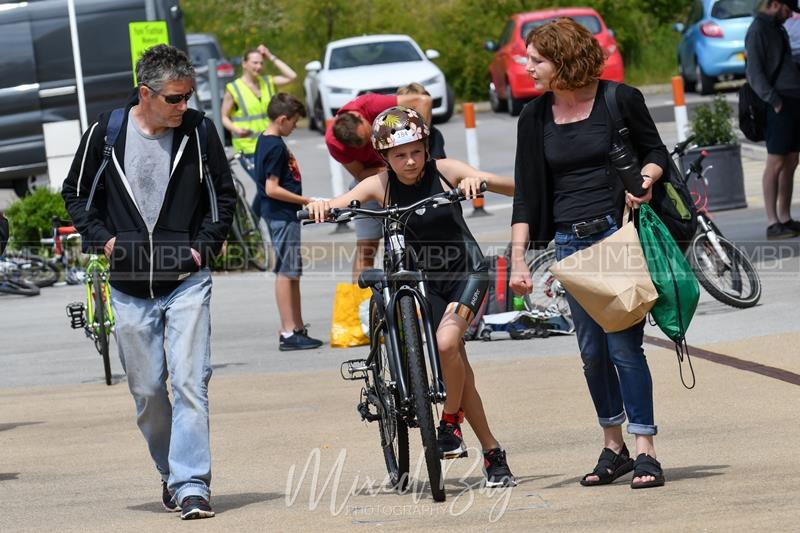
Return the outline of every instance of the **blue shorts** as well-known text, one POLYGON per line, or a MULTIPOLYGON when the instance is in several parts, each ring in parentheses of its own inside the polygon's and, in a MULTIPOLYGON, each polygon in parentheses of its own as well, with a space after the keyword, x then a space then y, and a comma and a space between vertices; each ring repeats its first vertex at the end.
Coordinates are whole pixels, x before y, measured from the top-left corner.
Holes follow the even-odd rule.
POLYGON ((300 221, 267 220, 275 261, 273 272, 287 277, 293 279, 299 279, 302 273, 301 240, 301 226, 300 221))
POLYGON ((800 99, 782 96, 782 105, 780 113, 776 113, 771 105, 767 105, 766 145, 768 154, 779 155, 785 155, 795 152, 800 152, 800 99))

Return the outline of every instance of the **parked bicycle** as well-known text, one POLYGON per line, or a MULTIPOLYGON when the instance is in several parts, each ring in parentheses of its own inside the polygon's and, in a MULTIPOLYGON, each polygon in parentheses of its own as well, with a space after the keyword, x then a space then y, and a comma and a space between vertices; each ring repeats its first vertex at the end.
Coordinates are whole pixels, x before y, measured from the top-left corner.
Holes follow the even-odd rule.
MULTIPOLYGON (((714 223, 707 208, 708 202, 708 179, 706 175, 713 167, 703 167, 702 162, 708 154, 703 150, 685 171, 685 179, 689 181, 693 177, 703 183, 703 193, 692 193, 697 209, 698 230, 687 251, 687 258, 700 283, 710 295, 722 303, 738 308, 748 308, 757 304, 761 295, 761 283, 758 273, 747 256, 733 243, 724 237, 718 226, 714 223)), ((674 158, 684 156, 687 146, 692 142, 693 136, 677 144, 671 153, 674 158)))
POLYGON ((115 325, 115 320, 111 303, 109 283, 109 269, 106 257, 92 254, 85 268, 86 303, 80 302, 74 302, 67 305, 67 314, 70 319, 70 324, 73 329, 84 329, 86 336, 92 340, 96 349, 103 360, 104 375, 106 384, 111 385, 111 374, 109 348, 110 337, 115 325))
MULTIPOLYGON (((368 358, 343 361, 340 372, 344 380, 364 380, 357 409, 362 419, 369 422, 378 421, 381 446, 391 485, 401 492, 407 489, 409 478, 409 452, 408 427, 419 428, 432 495, 435 501, 445 501, 445 495, 433 413, 436 403, 443 403, 446 397, 436 340, 435 326, 431 320, 431 307, 426 298, 426 275, 419 266, 413 249, 405 247, 405 221, 417 211, 465 200, 462 191, 455 189, 431 196, 406 207, 391 206, 384 209, 362 209, 359 205, 331 210, 330 222, 339 223, 358 218, 371 218, 383 221, 385 246, 384 269, 370 269, 361 273, 357 282, 361 288, 370 288, 372 292, 369 307, 369 326, 370 348, 368 358)), ((308 218, 308 211, 298 211, 300 220, 308 218)))
POLYGON ((53 257, 47 261, 48 265, 55 270, 58 276, 62 277, 67 284, 75 285, 83 282, 85 275, 84 269, 80 263, 80 236, 75 227, 68 221, 62 220, 56 216, 52 218, 52 237, 40 239, 41 244, 52 247, 53 257))
POLYGON ((28 274, 20 264, 12 258, 8 256, 0 256, 0 293, 14 295, 35 296, 40 294, 40 288, 30 278, 28 274))
POLYGON ((247 159, 242 157, 242 152, 238 152, 229 158, 229 162, 237 196, 233 222, 231 226, 231 242, 236 244, 241 250, 244 263, 248 264, 261 271, 267 271, 270 257, 265 238, 266 233, 262 226, 260 218, 251 208, 246 196, 244 185, 236 176, 234 169, 237 162, 246 170, 250 170, 250 164, 247 159))

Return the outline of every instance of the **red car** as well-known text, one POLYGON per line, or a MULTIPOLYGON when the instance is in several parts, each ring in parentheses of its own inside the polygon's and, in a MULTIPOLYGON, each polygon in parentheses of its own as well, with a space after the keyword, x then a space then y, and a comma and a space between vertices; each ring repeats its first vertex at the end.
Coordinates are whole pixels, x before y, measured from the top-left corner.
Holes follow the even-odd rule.
POLYGON ((612 31, 594 9, 581 7, 554 9, 515 14, 510 17, 501 35, 499 42, 487 41, 485 47, 489 51, 496 52, 489 67, 489 98, 493 111, 498 112, 507 109, 512 116, 517 116, 526 102, 539 94, 526 70, 527 59, 525 41, 527 34, 535 28, 558 17, 570 17, 591 31, 608 54, 601 78, 621 82, 624 78, 624 70, 622 58, 612 31))

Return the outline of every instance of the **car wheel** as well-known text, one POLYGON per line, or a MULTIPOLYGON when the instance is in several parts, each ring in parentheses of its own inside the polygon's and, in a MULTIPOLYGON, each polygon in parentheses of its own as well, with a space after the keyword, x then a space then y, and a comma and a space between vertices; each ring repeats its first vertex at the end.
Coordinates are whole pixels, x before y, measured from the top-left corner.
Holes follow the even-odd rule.
POLYGON ((448 83, 446 86, 446 91, 447 105, 446 112, 442 115, 437 116, 439 117, 433 117, 433 122, 438 124, 439 123, 445 123, 449 121, 453 114, 454 110, 455 99, 453 89, 448 83))
POLYGON ((315 103, 311 116, 310 123, 310 128, 319 132, 324 135, 326 129, 324 117, 324 113, 320 97, 318 96, 315 103), (315 125, 311 126, 311 124, 312 123, 315 125))
POLYGON ((716 82, 715 78, 706 75, 702 70, 701 66, 697 62, 695 72, 696 77, 695 84, 695 91, 702 95, 712 94, 714 90, 714 86, 716 82))
POLYGON ((523 106, 524 108, 525 101, 521 99, 514 98, 512 92, 510 83, 507 83, 506 88, 506 98, 509 114, 512 116, 517 116, 521 113, 523 106))
POLYGON ((497 113, 506 111, 506 101, 501 99, 497 93, 496 87, 493 81, 490 80, 488 86, 488 95, 490 104, 492 111, 497 113))
POLYGON ((678 65, 679 73, 682 79, 685 92, 694 92, 695 86, 691 79, 687 76, 687 72, 683 65, 680 61, 680 58, 678 58, 678 65))

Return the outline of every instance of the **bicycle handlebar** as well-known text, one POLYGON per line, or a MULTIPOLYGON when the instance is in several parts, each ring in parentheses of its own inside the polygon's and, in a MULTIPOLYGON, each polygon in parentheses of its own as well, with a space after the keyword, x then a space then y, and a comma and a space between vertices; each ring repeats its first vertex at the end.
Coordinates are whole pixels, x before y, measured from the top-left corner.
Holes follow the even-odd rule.
MULTIPOLYGON (((408 206, 402 207, 392 206, 382 209, 364 209, 359 207, 331 208, 328 221, 333 222, 344 222, 355 216, 359 215, 371 218, 387 218, 400 216, 406 213, 417 210, 423 207, 435 205, 441 205, 463 201, 466 197, 463 191, 459 188, 455 188, 423 199, 408 206)), ((307 209, 297 210, 296 217, 301 221, 305 221, 309 220, 309 213, 307 209)), ((487 190, 487 184, 482 182, 480 188, 481 194, 487 190)))
POLYGON ((672 151, 670 155, 676 155, 683 156, 689 144, 690 144, 694 141, 696 137, 695 135, 692 135, 683 141, 676 144, 672 151))

